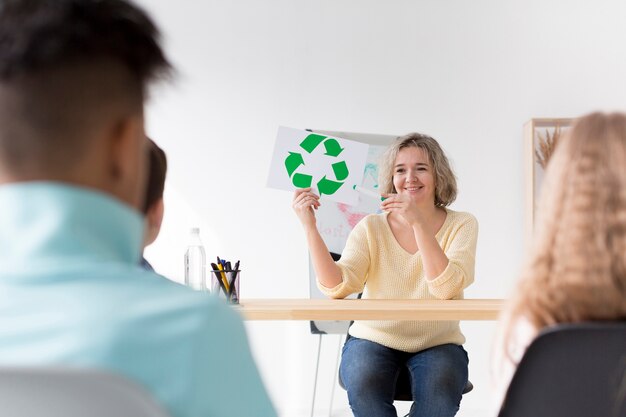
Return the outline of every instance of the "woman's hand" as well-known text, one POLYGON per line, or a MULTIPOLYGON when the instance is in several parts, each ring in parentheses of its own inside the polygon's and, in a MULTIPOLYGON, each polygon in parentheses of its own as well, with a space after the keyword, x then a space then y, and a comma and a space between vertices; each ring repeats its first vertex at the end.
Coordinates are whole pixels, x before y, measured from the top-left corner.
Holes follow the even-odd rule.
POLYGON ((381 209, 389 212, 398 214, 409 226, 421 226, 424 219, 415 201, 408 196, 399 194, 382 194, 382 196, 386 198, 381 204, 381 209))
POLYGON ((302 189, 297 189, 294 193, 292 207, 304 227, 316 227, 316 220, 314 212, 319 206, 320 208, 319 196, 312 192, 310 188, 306 188, 302 189))

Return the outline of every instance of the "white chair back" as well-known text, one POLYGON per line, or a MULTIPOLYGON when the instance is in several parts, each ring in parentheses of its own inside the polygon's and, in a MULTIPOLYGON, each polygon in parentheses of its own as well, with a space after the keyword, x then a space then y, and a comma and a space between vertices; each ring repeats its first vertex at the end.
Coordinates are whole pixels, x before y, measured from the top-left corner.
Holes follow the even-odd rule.
POLYGON ((77 369, 26 367, 22 368, 10 367, 0 367, 0 407, 2 416, 10 417, 169 417, 168 413, 154 400, 150 394, 137 384, 121 376, 102 371, 77 369))

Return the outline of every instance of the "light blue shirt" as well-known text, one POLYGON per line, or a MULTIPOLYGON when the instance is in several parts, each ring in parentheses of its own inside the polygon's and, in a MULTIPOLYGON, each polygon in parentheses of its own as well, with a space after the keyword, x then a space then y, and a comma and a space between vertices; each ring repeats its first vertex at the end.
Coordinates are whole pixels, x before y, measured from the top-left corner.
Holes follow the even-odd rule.
POLYGON ((143 385, 176 417, 259 417, 276 415, 252 358, 242 321, 234 310, 215 297, 196 292, 143 269, 139 264, 143 222, 139 213, 106 194, 58 183, 33 182, 0 186, 0 363, 7 365, 64 365, 101 368, 118 372, 143 385))

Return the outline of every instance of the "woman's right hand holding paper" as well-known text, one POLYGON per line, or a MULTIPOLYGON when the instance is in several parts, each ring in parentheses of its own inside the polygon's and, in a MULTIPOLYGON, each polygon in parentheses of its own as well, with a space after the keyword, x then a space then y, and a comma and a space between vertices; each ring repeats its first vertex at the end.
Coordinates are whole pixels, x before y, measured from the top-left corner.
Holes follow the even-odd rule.
POLYGON ((297 189, 294 193, 292 207, 299 219, 305 229, 312 227, 316 228, 316 220, 314 210, 320 207, 319 196, 312 192, 312 188, 305 188, 301 189, 297 189))

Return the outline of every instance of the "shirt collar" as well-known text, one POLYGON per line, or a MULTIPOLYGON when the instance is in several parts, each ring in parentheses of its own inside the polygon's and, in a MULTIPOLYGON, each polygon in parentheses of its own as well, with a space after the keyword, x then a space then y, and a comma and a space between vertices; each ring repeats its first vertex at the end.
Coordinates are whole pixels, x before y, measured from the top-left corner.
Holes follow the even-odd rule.
POLYGON ((134 264, 139 263, 144 222, 139 212, 109 195, 92 189, 83 188, 63 183, 45 182, 26 182, 0 186, 0 271, 18 271, 29 270, 71 262, 118 262, 134 264))

